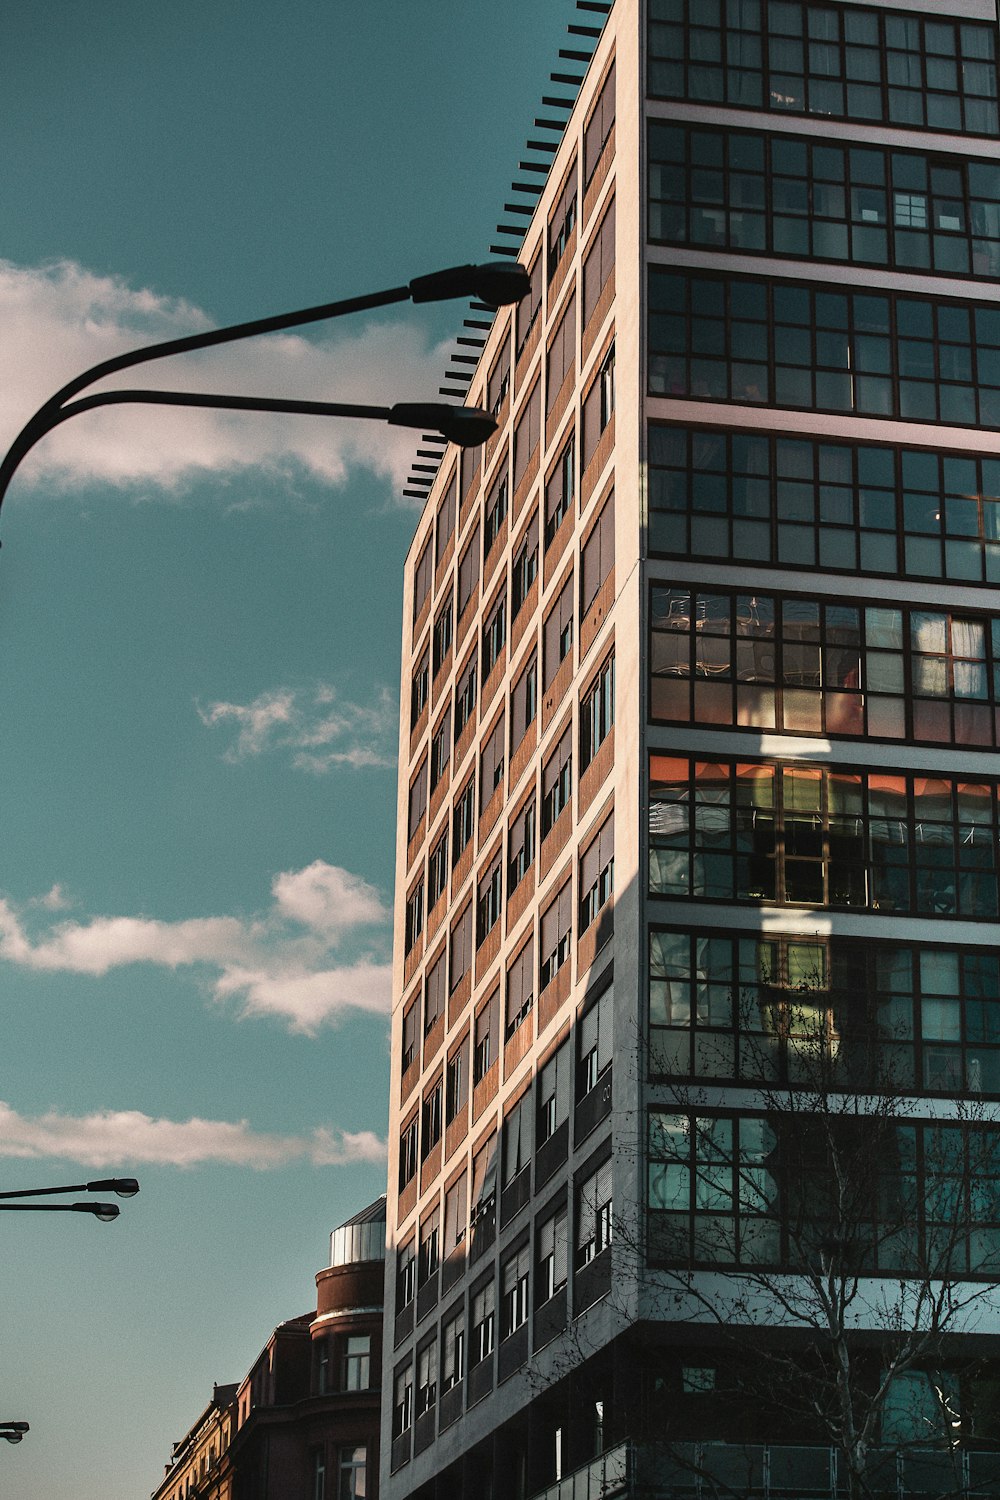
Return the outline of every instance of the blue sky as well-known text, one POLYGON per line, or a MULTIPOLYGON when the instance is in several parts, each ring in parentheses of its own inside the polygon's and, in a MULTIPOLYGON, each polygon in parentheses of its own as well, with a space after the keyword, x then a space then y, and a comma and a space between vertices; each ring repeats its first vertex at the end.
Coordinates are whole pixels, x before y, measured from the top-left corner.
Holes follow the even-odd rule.
MULTIPOLYGON (((307 1309, 332 1227, 382 1189, 384 1162, 400 571, 416 517, 399 499, 413 443, 380 427, 147 409, 82 416, 45 441, 13 484, 0 524, 0 982, 5 1020, 0 1080, 0 1186, 15 1188, 135 1171, 143 1190, 112 1227, 75 1217, 4 1215, 0 1416, 30 1420, 30 1438, 0 1453, 0 1492, 41 1500, 72 1490, 79 1500, 148 1494, 170 1450, 220 1382, 241 1377, 277 1321, 307 1309)), ((0 58, 0 130, 6 179, 0 221, 0 440, 69 376, 108 354, 161 337, 371 290, 456 261, 483 258, 573 9, 571 0, 375 0, 365 7, 334 0, 5 0, 0 58)), ((150 368, 148 382, 335 400, 435 397, 459 306, 392 312, 150 368)))

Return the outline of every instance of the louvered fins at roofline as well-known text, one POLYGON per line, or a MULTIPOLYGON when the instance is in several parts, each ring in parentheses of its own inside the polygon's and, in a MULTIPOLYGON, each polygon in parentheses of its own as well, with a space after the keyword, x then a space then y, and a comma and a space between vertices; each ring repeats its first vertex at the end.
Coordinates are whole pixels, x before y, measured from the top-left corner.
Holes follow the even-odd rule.
MULTIPOLYGON (((494 234, 507 238, 512 243, 490 244, 490 256, 507 259, 518 257, 538 199, 544 190, 544 183, 514 180, 509 191, 531 199, 527 204, 504 202, 504 212, 525 219, 524 225, 497 223, 494 234)), ((579 45, 559 49, 558 56, 569 63, 590 64, 594 52, 582 50, 581 42, 597 46, 614 0, 576 0, 576 10, 593 18, 592 24, 567 23, 567 35, 579 45)), ((457 365, 480 366, 481 354, 472 356, 456 352, 451 354, 444 375, 446 382, 459 382, 438 387, 439 395, 465 402, 475 372, 453 368, 457 365)), ((542 95, 542 106, 549 109, 565 110, 568 118, 576 102, 577 93, 584 80, 585 72, 552 71, 549 76, 552 83, 574 91, 571 95, 542 95)), ((424 434, 424 440, 440 446, 437 466, 412 464, 408 488, 403 489, 404 498, 425 499, 432 480, 423 478, 425 472, 437 473, 447 445, 438 435, 424 434)), ((548 117, 534 117, 534 129, 554 132, 554 142, 527 138, 524 149, 555 158, 567 123, 548 117)), ((474 300, 470 305, 471 312, 490 314, 488 319, 468 317, 463 320, 463 327, 482 331, 487 337, 493 326, 495 309, 474 300)), ((518 161, 518 170, 547 180, 552 160, 528 160, 518 161)), ((456 345, 483 350, 487 339, 461 337, 456 340, 456 345)), ((418 450, 417 458, 425 458, 433 455, 418 450)))

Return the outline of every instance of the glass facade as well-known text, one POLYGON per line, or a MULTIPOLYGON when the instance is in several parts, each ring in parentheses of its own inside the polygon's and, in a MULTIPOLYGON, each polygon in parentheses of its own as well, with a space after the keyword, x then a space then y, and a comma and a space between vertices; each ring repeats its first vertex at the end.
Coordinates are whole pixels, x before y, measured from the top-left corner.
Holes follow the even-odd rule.
POLYGON ((798 0, 649 0, 648 90, 652 97, 796 114, 808 114, 952 132, 993 135, 998 129, 995 28, 988 24, 861 7, 816 4, 798 0))
POLYGON ((763 593, 735 593, 703 588, 662 585, 652 588, 649 698, 651 719, 669 722, 748 726, 797 734, 894 739, 963 745, 995 746, 1000 735, 1000 618, 965 612, 763 593))
POLYGON ((827 140, 688 127, 658 120, 650 122, 648 142, 648 234, 653 242, 926 271, 947 275, 995 278, 1000 270, 1000 164, 987 160, 967 160, 867 145, 843 145, 827 140))
POLYGON ((759 562, 773 565, 992 584, 1000 583, 1000 460, 924 449, 819 441, 806 435, 789 437, 654 424, 649 425, 649 497, 648 546, 651 554, 759 562))
POLYGON ((861 291, 723 276, 702 276, 653 267, 649 279, 649 392, 653 395, 898 418, 902 420, 991 427, 1000 426, 1000 310, 995 305, 938 301, 886 292, 861 291))
POLYGON ((997 918, 997 782, 793 763, 712 761, 653 754, 650 760, 648 892, 656 896, 767 905, 812 906, 971 919, 997 918))

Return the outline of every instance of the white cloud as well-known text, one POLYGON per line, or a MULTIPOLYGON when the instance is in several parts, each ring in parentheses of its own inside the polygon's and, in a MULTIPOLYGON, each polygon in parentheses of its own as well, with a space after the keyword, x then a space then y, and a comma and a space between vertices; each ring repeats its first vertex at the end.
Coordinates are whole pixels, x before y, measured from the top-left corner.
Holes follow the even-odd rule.
MULTIPOLYGON (((236 475, 256 467, 279 475, 303 472, 333 485, 342 482, 350 466, 366 467, 398 487, 404 482, 417 444, 415 434, 377 422, 270 414, 247 414, 135 405, 77 415, 44 439, 25 462, 18 480, 65 487, 85 482, 172 489, 203 474, 236 475)), ((118 277, 100 276, 69 260, 31 268, 0 260, 0 444, 4 449, 29 416, 64 383, 98 362, 132 348, 213 327, 212 318, 191 303, 131 287, 118 277)), ((98 389, 159 388, 390 405, 398 401, 434 398, 449 346, 429 348, 419 325, 399 320, 332 325, 333 333, 271 335, 195 355, 179 356, 130 370, 101 383, 98 389)))
POLYGON ((237 1002, 241 1015, 276 1015, 292 1030, 309 1035, 355 1011, 385 1014, 390 1007, 391 967, 387 959, 389 913, 379 892, 365 881, 340 867, 318 860, 301 870, 281 872, 273 879, 271 909, 251 919, 230 916, 199 918, 170 922, 139 916, 98 916, 82 921, 38 917, 49 908, 30 901, 19 906, 0 896, 0 960, 37 972, 66 972, 98 977, 118 968, 145 962, 170 969, 193 968, 200 977, 207 973, 210 992, 218 1002, 237 1002))
POLYGON ((385 1162, 386 1144, 371 1131, 349 1132, 322 1126, 303 1136, 255 1132, 246 1120, 232 1122, 194 1118, 184 1121, 158 1119, 136 1110, 103 1110, 79 1117, 52 1111, 33 1117, 20 1114, 0 1100, 0 1159, 37 1159, 56 1157, 94 1168, 125 1167, 149 1164, 191 1167, 209 1164, 227 1164, 266 1170, 304 1161, 316 1166, 385 1162))
POLYGON ((370 703, 358 703, 345 698, 329 683, 319 683, 305 691, 283 686, 261 694, 247 705, 219 700, 197 710, 206 727, 227 725, 235 729, 235 738, 223 756, 232 763, 273 751, 290 752, 293 767, 320 775, 339 766, 391 768, 396 764, 398 714, 395 700, 386 688, 379 689, 370 703))

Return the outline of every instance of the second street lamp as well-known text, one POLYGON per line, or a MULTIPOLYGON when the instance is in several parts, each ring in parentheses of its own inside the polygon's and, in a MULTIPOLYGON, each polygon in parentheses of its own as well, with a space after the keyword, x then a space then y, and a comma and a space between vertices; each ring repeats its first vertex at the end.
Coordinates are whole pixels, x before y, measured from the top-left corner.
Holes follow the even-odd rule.
POLYGON ((18 466, 41 438, 70 417, 101 406, 134 403, 216 408, 220 409, 354 417, 383 420, 392 425, 434 430, 461 447, 481 445, 497 427, 492 415, 480 409, 430 402, 380 406, 149 390, 107 391, 80 398, 80 393, 99 380, 142 363, 385 306, 409 299, 418 304, 471 296, 493 307, 517 303, 529 292, 530 282, 526 269, 516 262, 500 261, 454 267, 412 279, 408 284, 378 292, 150 345, 100 362, 62 387, 28 420, 0 463, 0 506, 18 466))
POLYGON ((73 1192, 111 1192, 124 1199, 134 1197, 139 1191, 139 1182, 134 1178, 113 1178, 48 1188, 39 1188, 0 1192, 0 1211, 71 1212, 91 1214, 101 1222, 111 1222, 119 1216, 120 1210, 117 1204, 98 1201, 51 1204, 47 1203, 26 1202, 21 1200, 73 1192))

